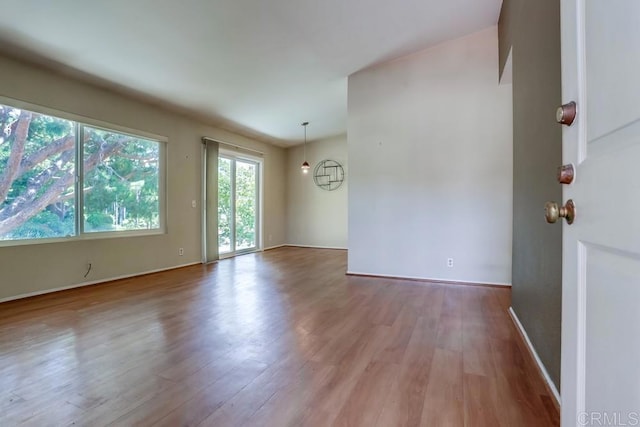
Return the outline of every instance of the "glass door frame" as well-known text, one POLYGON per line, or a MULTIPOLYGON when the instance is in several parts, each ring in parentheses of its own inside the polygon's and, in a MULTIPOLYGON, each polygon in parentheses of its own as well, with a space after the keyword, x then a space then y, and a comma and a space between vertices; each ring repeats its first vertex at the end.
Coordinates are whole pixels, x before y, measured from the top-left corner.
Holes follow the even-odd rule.
POLYGON ((262 202, 263 184, 263 158, 237 153, 233 151, 220 148, 218 155, 219 161, 223 158, 231 161, 230 174, 230 193, 231 211, 230 232, 230 246, 231 250, 228 252, 219 252, 219 259, 229 258, 238 255, 260 251, 262 248, 262 229, 263 207, 262 202), (256 171, 256 199, 255 204, 256 208, 255 227, 255 246, 238 250, 236 246, 236 162, 239 161, 255 165, 256 171))

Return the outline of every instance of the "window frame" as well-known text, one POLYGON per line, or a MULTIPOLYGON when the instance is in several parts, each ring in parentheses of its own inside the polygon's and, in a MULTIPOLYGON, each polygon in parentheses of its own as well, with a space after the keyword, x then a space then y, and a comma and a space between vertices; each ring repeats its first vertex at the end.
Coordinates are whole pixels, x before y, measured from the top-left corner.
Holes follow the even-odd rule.
POLYGON ((74 193, 75 217, 75 235, 71 236, 33 239, 0 240, 0 247, 17 246, 91 240, 158 235, 167 234, 167 153, 168 137, 107 122, 76 114, 0 95, 0 104, 7 106, 74 122, 76 128, 75 155, 75 176, 74 193), (115 132, 132 137, 148 139, 158 143, 159 150, 158 169, 158 205, 159 224, 158 228, 138 230, 100 231, 84 232, 84 202, 83 185, 84 181, 83 158, 83 151, 84 147, 83 138, 85 126, 107 131, 115 132))

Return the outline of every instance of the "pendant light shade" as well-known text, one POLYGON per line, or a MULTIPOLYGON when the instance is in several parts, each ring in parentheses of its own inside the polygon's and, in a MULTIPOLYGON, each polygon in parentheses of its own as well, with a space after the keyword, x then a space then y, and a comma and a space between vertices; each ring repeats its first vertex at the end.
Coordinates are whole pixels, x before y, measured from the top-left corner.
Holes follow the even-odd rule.
POLYGON ((302 164, 301 168, 303 173, 308 173, 310 166, 306 159, 306 146, 307 134, 306 130, 309 123, 310 122, 304 122, 301 124, 304 128, 304 161, 302 164))

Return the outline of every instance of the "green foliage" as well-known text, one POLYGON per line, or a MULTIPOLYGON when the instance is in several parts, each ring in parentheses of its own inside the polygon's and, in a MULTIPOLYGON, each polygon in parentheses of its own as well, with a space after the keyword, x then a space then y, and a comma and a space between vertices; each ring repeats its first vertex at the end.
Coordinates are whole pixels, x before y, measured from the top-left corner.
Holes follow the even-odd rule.
MULTIPOLYGON (((23 171, 11 181, 4 181, 6 185, 10 184, 5 198, 0 200, 0 222, 25 213, 31 207, 37 205, 38 198, 67 175, 73 176, 75 172, 74 162, 75 152, 73 147, 57 151, 23 171), (19 204, 25 208, 16 212, 11 209, 19 204)), ((31 212, 23 220, 13 224, 11 228, 0 234, 0 239, 24 239, 68 236, 75 234, 75 212, 74 201, 66 196, 73 193, 73 188, 60 189, 58 196, 45 208, 31 212)), ((39 114, 33 114, 29 126, 21 164, 65 136, 73 136, 75 132, 75 124, 70 121, 39 114)), ((0 139, 0 180, 4 177, 17 138, 16 131, 21 118, 21 110, 5 106, 0 106, 0 123, 2 123, 2 135, 0 139)))
POLYGON ((107 213, 99 212, 91 212, 85 216, 85 227, 88 225, 91 229, 98 230, 107 230, 112 226, 113 222, 113 216, 107 213))
POLYGON ((232 216, 231 193, 231 160, 220 157, 218 165, 218 240, 221 253, 230 251, 231 239, 231 226, 232 216))
POLYGON ((59 215, 49 210, 44 210, 33 217, 28 221, 13 230, 11 235, 15 239, 32 239, 67 236, 73 236, 75 232, 75 224, 73 220, 73 214, 67 216, 61 220, 59 215))
MULTIPOLYGON (((236 249, 256 247, 256 215, 257 169, 254 164, 237 160, 235 164, 235 178, 234 182, 235 190, 235 227, 236 249)), ((226 252, 230 251, 233 214, 232 185, 232 160, 220 156, 218 172, 218 231, 220 252, 226 252)))
POLYGON ((255 246, 256 242, 256 226, 255 222, 256 218, 256 168, 253 164, 236 161, 236 248, 247 248, 255 246))
POLYGON ((94 128, 85 127, 85 135, 84 154, 85 170, 90 167, 89 160, 100 151, 103 144, 108 143, 120 145, 118 152, 103 160, 88 173, 85 171, 84 187, 85 191, 84 207, 85 211, 85 231, 133 230, 140 229, 150 229, 159 227, 159 200, 158 187, 159 183, 158 170, 159 146, 157 142, 94 128), (89 220, 89 216, 103 215, 101 221, 89 220), (105 215, 111 216, 110 224, 106 221, 105 215))

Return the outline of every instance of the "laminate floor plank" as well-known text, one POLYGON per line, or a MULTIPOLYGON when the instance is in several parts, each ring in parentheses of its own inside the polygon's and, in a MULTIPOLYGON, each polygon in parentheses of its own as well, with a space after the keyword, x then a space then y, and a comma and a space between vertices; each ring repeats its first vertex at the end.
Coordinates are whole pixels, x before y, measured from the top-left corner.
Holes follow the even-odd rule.
POLYGON ((310 361, 299 371, 294 379, 290 380, 286 386, 274 393, 270 399, 255 412, 245 425, 258 427, 267 426, 290 426, 301 425, 305 409, 312 404, 318 391, 324 388, 331 378, 336 368, 332 366, 310 361))
POLYGON ((392 381, 399 371, 399 366, 391 363, 373 361, 367 367, 360 377, 352 391, 332 425, 335 426, 374 426, 382 409, 384 404, 389 397, 388 395, 392 381))
POLYGON ((207 426, 226 426, 230 427, 243 425, 275 394, 282 389, 289 380, 298 376, 300 371, 313 354, 325 344, 319 339, 309 340, 313 344, 305 346, 297 352, 291 352, 282 355, 281 359, 272 364, 266 369, 253 381, 204 420, 200 425, 207 426))
MULTIPOLYGON (((244 388, 256 379, 268 366, 264 364, 247 361, 238 365, 227 374, 195 395, 160 419, 155 425, 164 426, 194 426, 198 425, 212 414, 226 402, 230 400, 244 388)), ((172 402, 165 405, 154 412, 166 411, 172 402)), ((146 414, 150 412, 146 407, 141 410, 136 410, 137 413, 146 414)), ((146 420, 141 424, 150 424, 150 420, 146 420)))
POLYGON ((377 325, 362 335, 338 363, 331 377, 322 389, 318 391, 316 398, 312 405, 306 408, 302 425, 331 425, 352 393, 359 380, 376 355, 380 353, 388 342, 389 331, 390 327, 377 325))
POLYGON ((559 426, 559 415, 536 367, 509 316, 510 289, 424 282, 346 275, 347 251, 287 247, 223 260, 211 265, 198 265, 0 304, 0 426, 225 426, 405 426, 454 427, 490 425, 500 427, 559 426))
POLYGON ((382 427, 391 425, 402 426, 415 426, 420 425, 424 407, 426 390, 429 381, 431 365, 435 348, 435 341, 437 330, 436 324, 428 318, 420 318, 416 321, 403 358, 400 362, 400 369, 394 381, 377 422, 377 426, 382 427))

